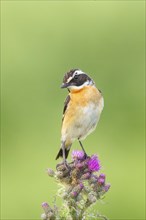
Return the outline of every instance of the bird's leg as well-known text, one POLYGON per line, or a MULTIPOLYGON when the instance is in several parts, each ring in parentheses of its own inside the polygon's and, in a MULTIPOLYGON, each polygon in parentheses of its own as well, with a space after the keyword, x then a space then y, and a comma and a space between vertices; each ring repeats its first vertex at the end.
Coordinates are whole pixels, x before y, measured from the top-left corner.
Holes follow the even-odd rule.
POLYGON ((87 153, 86 153, 82 144, 80 140, 78 139, 80 145, 84 153, 84 157, 87 158, 87 153))
POLYGON ((68 167, 65 155, 65 142, 63 142, 62 145, 63 158, 63 162, 64 166, 68 169, 68 167))

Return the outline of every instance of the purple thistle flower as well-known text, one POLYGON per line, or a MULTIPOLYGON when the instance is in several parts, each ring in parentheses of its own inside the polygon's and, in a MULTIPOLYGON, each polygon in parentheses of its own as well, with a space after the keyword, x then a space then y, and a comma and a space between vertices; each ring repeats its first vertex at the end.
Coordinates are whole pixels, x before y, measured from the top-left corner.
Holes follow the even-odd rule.
POLYGON ((83 159, 84 155, 84 152, 82 151, 77 150, 73 150, 72 153, 72 159, 74 160, 79 159, 79 160, 83 159))
POLYGON ((105 183, 105 179, 101 178, 99 178, 98 181, 99 184, 102 185, 105 183))
POLYGON ((110 183, 107 183, 104 187, 105 192, 107 192, 111 186, 110 183))
POLYGON ((85 188, 84 187, 83 183, 81 183, 79 184, 80 188, 81 189, 85 188))
POLYGON ((105 174, 102 173, 99 175, 98 182, 100 185, 104 185, 105 183, 105 176, 106 178, 105 174))
POLYGON ((70 193, 70 194, 72 198, 77 197, 78 193, 77 191, 74 191, 70 193))
POLYGON ((72 197, 77 197, 78 195, 84 187, 83 183, 81 183, 79 184, 73 188, 73 190, 70 194, 71 197, 74 198, 72 197))
POLYGON ((51 211, 52 210, 48 203, 47 202, 43 202, 42 205, 43 210, 44 208, 45 213, 47 213, 51 211))
POLYGON ((98 171, 100 168, 100 162, 97 156, 98 155, 92 155, 88 162, 88 167, 90 171, 98 171))
POLYGON ((99 178, 105 179, 106 175, 102 173, 99 175, 99 178))
POLYGON ((43 202, 42 205, 43 208, 48 208, 49 206, 47 202, 43 202))

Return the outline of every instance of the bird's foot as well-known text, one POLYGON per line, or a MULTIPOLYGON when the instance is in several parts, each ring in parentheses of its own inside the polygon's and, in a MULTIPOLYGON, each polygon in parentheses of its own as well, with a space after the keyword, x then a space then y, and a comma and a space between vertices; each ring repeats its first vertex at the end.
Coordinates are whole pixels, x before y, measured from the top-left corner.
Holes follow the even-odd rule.
POLYGON ((64 159, 61 163, 57 164, 56 169, 59 170, 66 171, 64 170, 69 170, 69 166, 66 160, 64 162, 64 159))
POLYGON ((89 158, 89 157, 85 151, 84 154, 83 160, 85 160, 89 158))
POLYGON ((63 160, 64 168, 65 166, 66 170, 69 170, 69 166, 66 160, 63 160))

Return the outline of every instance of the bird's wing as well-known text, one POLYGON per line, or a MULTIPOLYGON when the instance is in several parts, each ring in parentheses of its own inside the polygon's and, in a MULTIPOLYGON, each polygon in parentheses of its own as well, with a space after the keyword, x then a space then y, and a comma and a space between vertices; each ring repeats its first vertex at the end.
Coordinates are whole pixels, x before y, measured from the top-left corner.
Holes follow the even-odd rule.
POLYGON ((70 95, 68 95, 64 103, 63 113, 62 122, 63 122, 66 110, 67 110, 68 105, 70 101, 70 95))

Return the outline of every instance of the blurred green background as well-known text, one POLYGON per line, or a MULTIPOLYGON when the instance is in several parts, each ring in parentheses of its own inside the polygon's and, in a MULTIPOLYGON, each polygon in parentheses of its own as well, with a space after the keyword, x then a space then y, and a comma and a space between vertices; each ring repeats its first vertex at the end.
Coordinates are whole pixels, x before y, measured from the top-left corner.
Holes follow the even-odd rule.
MULTIPOLYGON (((121 220, 126 219, 139 220, 144 219, 144 118, 144 41, 145 37, 144 32, 145 25, 144 20, 144 1, 41 1, 1 1, 1 38, 2 44, 1 69, 2 77, 2 147, 1 152, 2 192, 1 219, 39 219, 42 212, 41 203, 48 200, 51 205, 58 187, 54 180, 48 177, 44 170, 49 167, 55 169, 56 163, 55 158, 60 146, 60 134, 63 103, 68 91, 59 89, 64 73, 73 68, 79 68, 88 73, 94 80, 98 88, 102 90, 105 101, 105 107, 96 131, 83 142, 89 154, 97 153, 102 163, 102 172, 106 173, 108 181, 112 186, 103 203, 98 203, 96 207, 101 213, 112 219, 121 220)), ((77 141, 71 149, 80 149, 77 141)))

